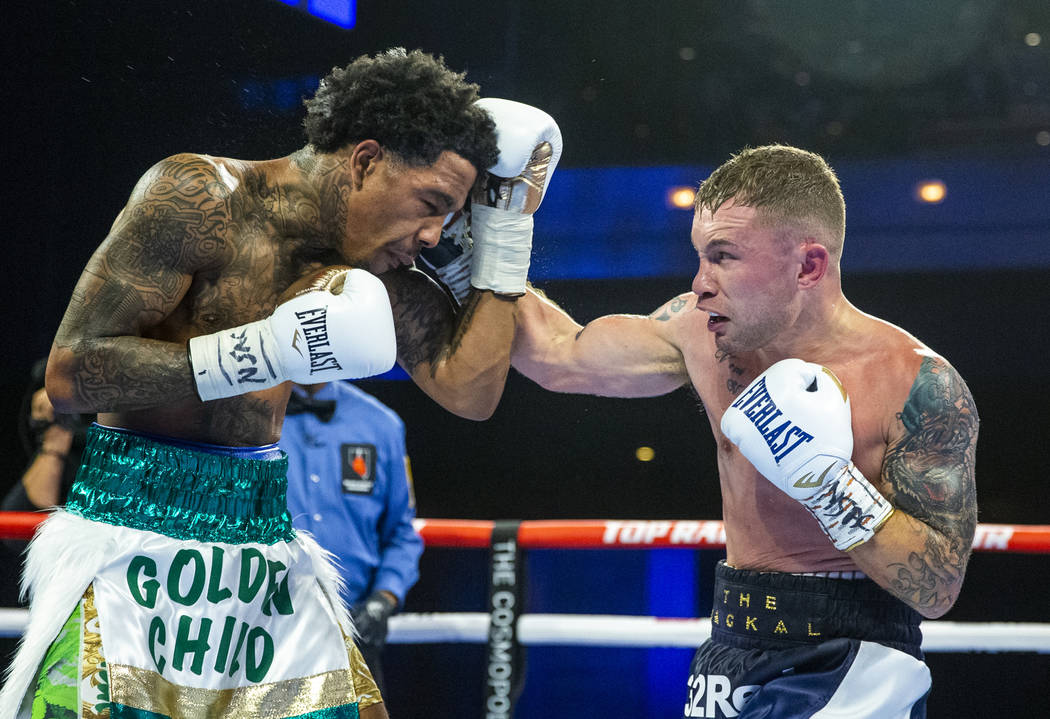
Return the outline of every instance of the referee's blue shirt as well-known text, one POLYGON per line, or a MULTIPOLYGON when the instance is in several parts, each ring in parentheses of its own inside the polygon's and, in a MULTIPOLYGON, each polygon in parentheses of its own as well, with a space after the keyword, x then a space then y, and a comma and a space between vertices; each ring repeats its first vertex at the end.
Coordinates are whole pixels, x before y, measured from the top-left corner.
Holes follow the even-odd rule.
MULTIPOLYGON (((376 590, 388 590, 403 604, 406 593, 418 580, 418 563, 424 544, 412 526, 415 510, 406 455, 404 423, 395 412, 370 395, 346 382, 331 382, 314 394, 314 399, 337 400, 333 417, 327 424, 309 412, 286 416, 278 445, 288 454, 288 507, 295 527, 311 532, 320 544, 335 555, 346 585, 344 600, 351 606, 376 590)), ((294 392, 306 394, 300 387, 293 387, 294 392)))

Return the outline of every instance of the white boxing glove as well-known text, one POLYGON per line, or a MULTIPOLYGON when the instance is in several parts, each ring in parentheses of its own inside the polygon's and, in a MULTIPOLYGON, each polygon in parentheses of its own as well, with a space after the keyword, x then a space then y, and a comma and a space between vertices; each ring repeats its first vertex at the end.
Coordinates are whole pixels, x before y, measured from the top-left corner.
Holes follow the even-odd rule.
POLYGON ((392 312, 385 286, 378 278, 363 269, 328 268, 296 283, 286 294, 294 295, 280 303, 268 318, 191 339, 189 343, 190 360, 199 396, 205 401, 238 395, 275 386, 286 381, 308 384, 372 376, 389 370, 396 360, 396 343, 392 312))
POLYGON ((845 389, 834 374, 825 367, 798 359, 785 359, 773 365, 755 379, 726 410, 720 424, 722 431, 763 476, 810 511, 838 549, 849 550, 870 539, 893 512, 892 506, 868 481, 851 461, 853 442, 850 401, 845 389))
POLYGON ((480 289, 488 289, 501 294, 524 295, 531 253, 533 222, 532 214, 539 207, 562 151, 562 138, 557 123, 546 112, 525 104, 499 98, 482 98, 476 104, 486 110, 495 122, 500 153, 498 162, 489 169, 485 188, 472 198, 469 223, 474 242, 470 285, 480 289))

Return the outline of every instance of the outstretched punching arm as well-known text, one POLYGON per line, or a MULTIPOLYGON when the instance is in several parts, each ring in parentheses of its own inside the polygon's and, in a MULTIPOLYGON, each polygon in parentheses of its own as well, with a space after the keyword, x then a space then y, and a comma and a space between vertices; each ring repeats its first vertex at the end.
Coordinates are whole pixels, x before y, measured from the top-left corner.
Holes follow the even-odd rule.
POLYGON ((685 384, 689 379, 678 338, 695 315, 695 296, 687 293, 673 299, 648 316, 619 314, 600 317, 582 326, 540 292, 530 288, 526 296, 519 301, 516 334, 512 362, 515 369, 547 389, 554 391, 617 397, 641 397, 665 394, 685 384))

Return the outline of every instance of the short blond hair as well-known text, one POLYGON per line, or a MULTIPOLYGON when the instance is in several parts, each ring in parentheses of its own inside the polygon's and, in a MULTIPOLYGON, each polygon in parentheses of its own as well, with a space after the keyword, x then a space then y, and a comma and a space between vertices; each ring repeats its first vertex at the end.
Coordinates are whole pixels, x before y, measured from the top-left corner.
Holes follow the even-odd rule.
POLYGON ((702 182, 697 192, 695 210, 708 209, 712 214, 728 200, 759 210, 762 224, 793 226, 808 230, 814 223, 825 230, 824 243, 833 255, 841 256, 845 227, 845 204, 837 176, 823 158, 814 153, 786 145, 770 145, 754 148, 747 148, 734 155, 702 182))

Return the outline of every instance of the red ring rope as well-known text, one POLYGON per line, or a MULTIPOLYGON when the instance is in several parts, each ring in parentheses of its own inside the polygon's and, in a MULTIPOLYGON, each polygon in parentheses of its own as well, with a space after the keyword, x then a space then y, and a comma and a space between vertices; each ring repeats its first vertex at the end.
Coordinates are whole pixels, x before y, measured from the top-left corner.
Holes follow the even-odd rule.
MULTIPOLYGON (((520 522, 518 535, 519 546, 524 549, 595 548, 668 548, 723 549, 725 540, 723 525, 720 520, 536 520, 520 522)), ((1050 554, 1050 525, 978 524, 972 548, 976 551, 1050 554)), ((494 523, 490 520, 416 519, 416 527, 428 547, 489 548, 494 523)), ((32 536, 37 525, 46 517, 47 513, 0 512, 0 539, 28 540, 32 536)))

